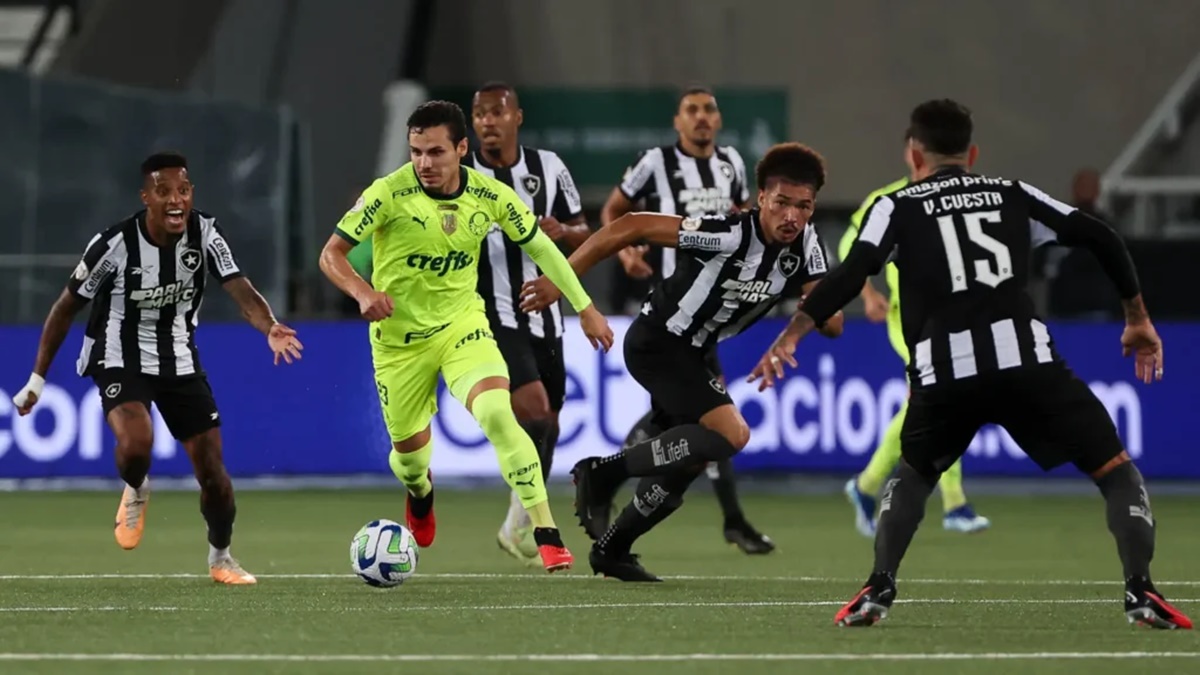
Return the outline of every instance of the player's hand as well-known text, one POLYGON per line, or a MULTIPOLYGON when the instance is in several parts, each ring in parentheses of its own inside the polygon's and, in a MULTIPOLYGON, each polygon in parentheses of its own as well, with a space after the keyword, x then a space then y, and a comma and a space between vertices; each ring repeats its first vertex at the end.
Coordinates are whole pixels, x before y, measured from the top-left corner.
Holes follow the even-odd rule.
POLYGON ((545 234, 549 236, 551 240, 557 242, 565 237, 567 233, 566 227, 554 217, 550 216, 540 218, 538 223, 545 234))
POLYGON ((614 339, 613 333, 605 317, 597 310, 593 304, 584 309, 579 315, 581 328, 594 349, 602 348, 607 353, 613 345, 614 339))
POLYGON ((653 268, 645 261, 644 257, 650 248, 646 245, 639 245, 626 247, 618 252, 618 258, 629 276, 635 279, 646 279, 653 275, 653 268))
POLYGON ((540 311, 554 304, 561 296, 561 292, 546 276, 539 276, 538 278, 523 284, 520 293, 522 311, 529 313, 540 311))
POLYGON ((1147 320, 1134 324, 1127 324, 1121 337, 1123 356, 1128 356, 1133 354, 1135 363, 1135 376, 1141 381, 1147 384, 1161 380, 1164 374, 1163 357, 1163 344, 1152 323, 1147 320))
POLYGON ((394 301, 385 293, 378 291, 372 290, 359 298, 359 307, 361 316, 365 319, 372 322, 382 320, 391 316, 394 310, 394 301))
POLYGON ((863 293, 864 312, 867 319, 873 323, 880 323, 886 321, 888 313, 890 307, 888 299, 881 293, 876 290, 872 289, 863 293))
POLYGON ((12 400, 20 416, 28 415, 36 404, 40 397, 44 384, 44 378, 36 374, 31 374, 30 379, 22 389, 14 395, 12 400))
POLYGON ((281 356, 287 364, 292 364, 293 360, 300 360, 303 346, 296 337, 296 330, 279 323, 275 323, 270 327, 267 338, 269 346, 274 354, 274 364, 278 365, 281 356))
POLYGON ((796 316, 805 319, 803 322, 794 317, 768 349, 747 378, 747 383, 762 379, 757 390, 761 392, 774 385, 777 380, 781 380, 784 376, 784 363, 794 368, 798 366, 794 356, 798 343, 803 336, 812 329, 811 320, 807 319, 807 315, 801 313, 796 316))

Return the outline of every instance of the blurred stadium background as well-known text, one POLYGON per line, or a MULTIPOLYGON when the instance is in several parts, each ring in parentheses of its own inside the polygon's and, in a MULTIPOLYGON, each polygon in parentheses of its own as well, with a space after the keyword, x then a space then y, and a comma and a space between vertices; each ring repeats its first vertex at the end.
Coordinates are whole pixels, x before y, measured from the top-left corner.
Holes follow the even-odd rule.
MULTIPOLYGON (((406 160, 403 119, 422 100, 447 97, 467 104, 474 86, 498 78, 517 86, 526 113, 522 142, 559 151, 576 177, 594 228, 602 202, 641 148, 672 141, 675 92, 691 82, 713 86, 724 116, 721 143, 736 145, 751 164, 773 141, 802 140, 825 154, 831 173, 815 218, 832 251, 850 214, 868 192, 904 174, 900 139, 910 107, 926 98, 950 95, 975 110, 983 171, 1023 179, 1110 217, 1129 242, 1173 362, 1166 381, 1151 388, 1132 382, 1132 365, 1120 359, 1115 295, 1088 253, 1041 255, 1036 295, 1068 359, 1104 399, 1145 475, 1156 480, 1200 480, 1200 461, 1190 450, 1200 329, 1194 261, 1200 260, 1200 63, 1194 38, 1200 4, 1187 0, 1156 0, 1152 9, 1117 0, 1020 0, 962 3, 941 0, 814 2, 774 0, 610 0, 586 3, 527 0, 209 0, 191 3, 150 0, 4 1, 0 1, 0 334, 0 477, 6 487, 68 487, 113 479, 112 447, 94 387, 73 374, 78 332, 63 346, 37 416, 18 418, 9 400, 29 374, 42 319, 91 235, 138 207, 138 162, 155 149, 176 148, 190 157, 199 207, 217 214, 253 280, 308 346, 300 366, 273 369, 262 341, 218 292, 206 301, 199 341, 225 421, 227 460, 236 479, 295 484, 304 480, 391 481, 362 322, 316 268, 318 248, 362 187, 406 160)), ((762 395, 743 385, 731 385, 754 430, 751 445, 737 460, 742 474, 757 478, 846 476, 860 469, 905 393, 903 374, 880 326, 866 323, 856 306, 844 339, 806 343, 801 368, 782 389, 762 395)), ((621 353, 595 354, 571 331, 568 348, 570 380, 556 471, 560 475, 579 457, 609 450, 644 409, 646 395, 624 374, 621 353)), ((434 461, 439 476, 499 482, 491 450, 466 412, 445 396, 434 461)), ((987 477, 1013 478, 1039 473, 1005 434, 990 428, 978 436, 966 461, 967 491, 987 477)), ((747 372, 779 324, 767 322, 722 352, 731 383, 747 372)), ((585 279, 602 309, 624 314, 633 292, 612 263, 585 279)), ((152 474, 190 482, 191 464, 162 428, 152 474)))

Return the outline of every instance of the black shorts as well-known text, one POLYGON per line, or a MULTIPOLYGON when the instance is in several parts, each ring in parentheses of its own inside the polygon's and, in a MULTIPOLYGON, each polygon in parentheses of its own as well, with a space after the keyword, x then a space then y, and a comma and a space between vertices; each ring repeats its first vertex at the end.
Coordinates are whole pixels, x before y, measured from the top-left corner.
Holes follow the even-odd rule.
POLYGON ((931 470, 944 471, 965 453, 972 439, 983 424, 1002 425, 1030 459, 1046 471, 1070 462, 1085 473, 1091 474, 1124 450, 1115 426, 1106 409, 1085 383, 1063 364, 1054 363, 996 372, 946 384, 914 389, 902 431, 902 455, 909 464, 926 476, 931 470))
POLYGON ((155 404, 173 437, 182 441, 196 436, 220 425, 219 413, 208 381, 204 375, 167 378, 144 374, 124 369, 103 369, 95 372, 92 378, 99 390, 105 416, 117 406, 130 402, 140 402, 149 412, 151 401, 155 404))
POLYGON ((510 389, 514 391, 530 382, 541 381, 547 393, 551 410, 557 412, 561 410, 565 399, 566 377, 562 338, 538 338, 527 332, 499 326, 493 321, 494 337, 509 370, 510 389))
POLYGON ((695 424, 707 413, 723 405, 733 404, 722 379, 722 371, 715 348, 705 350, 694 347, 687 339, 669 333, 665 328, 640 317, 632 322, 624 339, 624 354, 626 367, 635 380, 651 394, 653 424, 662 430, 683 424, 695 424))

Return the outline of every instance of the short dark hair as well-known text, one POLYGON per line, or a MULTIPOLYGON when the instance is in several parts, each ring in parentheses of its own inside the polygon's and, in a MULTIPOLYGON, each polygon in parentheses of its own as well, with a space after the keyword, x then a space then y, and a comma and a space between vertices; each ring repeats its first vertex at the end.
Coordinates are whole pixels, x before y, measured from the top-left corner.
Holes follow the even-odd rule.
POLYGON ((151 155, 144 160, 141 165, 141 172, 143 177, 148 176, 153 173, 168 168, 180 168, 187 169, 188 165, 186 157, 181 153, 173 151, 162 151, 151 155))
POLYGON ((783 179, 790 182, 811 185, 816 193, 824 186, 826 176, 825 161, 819 153, 804 144, 796 142, 789 142, 773 145, 758 162, 755 172, 756 183, 759 189, 766 189, 769 181, 775 178, 783 179))
POLYGON ((710 87, 703 85, 695 84, 685 88, 678 94, 676 106, 677 110, 681 106, 684 99, 689 96, 699 94, 705 94, 715 98, 715 93, 710 87))
POLYGON ((516 91, 514 87, 505 81, 499 80, 492 80, 487 82, 486 82, 477 89, 476 93, 499 92, 505 92, 516 96, 516 91))
POLYGON ((971 111, 965 106, 951 99, 935 99, 919 104, 911 113, 907 137, 918 142, 928 151, 935 154, 946 156, 960 155, 968 151, 972 141, 973 124, 971 111))
POLYGON ((452 144, 456 145, 467 136, 467 128, 464 113, 460 106, 453 102, 442 100, 433 100, 420 105, 408 117, 407 124, 409 132, 443 126, 447 127, 452 144))

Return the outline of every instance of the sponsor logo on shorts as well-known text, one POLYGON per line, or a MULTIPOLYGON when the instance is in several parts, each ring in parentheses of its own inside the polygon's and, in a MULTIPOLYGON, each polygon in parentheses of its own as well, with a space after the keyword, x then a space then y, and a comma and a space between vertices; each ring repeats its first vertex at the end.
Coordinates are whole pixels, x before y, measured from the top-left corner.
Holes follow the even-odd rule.
POLYGON ((714 390, 723 395, 727 393, 726 388, 719 378, 713 378, 709 380, 709 384, 714 390))
POLYGON ((122 389, 121 383, 114 383, 107 386, 104 391, 105 396, 110 399, 115 398, 119 395, 122 389))
POLYGON ((427 339, 448 327, 449 323, 441 325, 423 331, 407 332, 405 336, 405 345, 415 340, 427 339))
POLYGON ((481 328, 473 331, 461 338, 455 345, 455 350, 470 342, 486 340, 494 340, 494 335, 490 330, 481 328))

